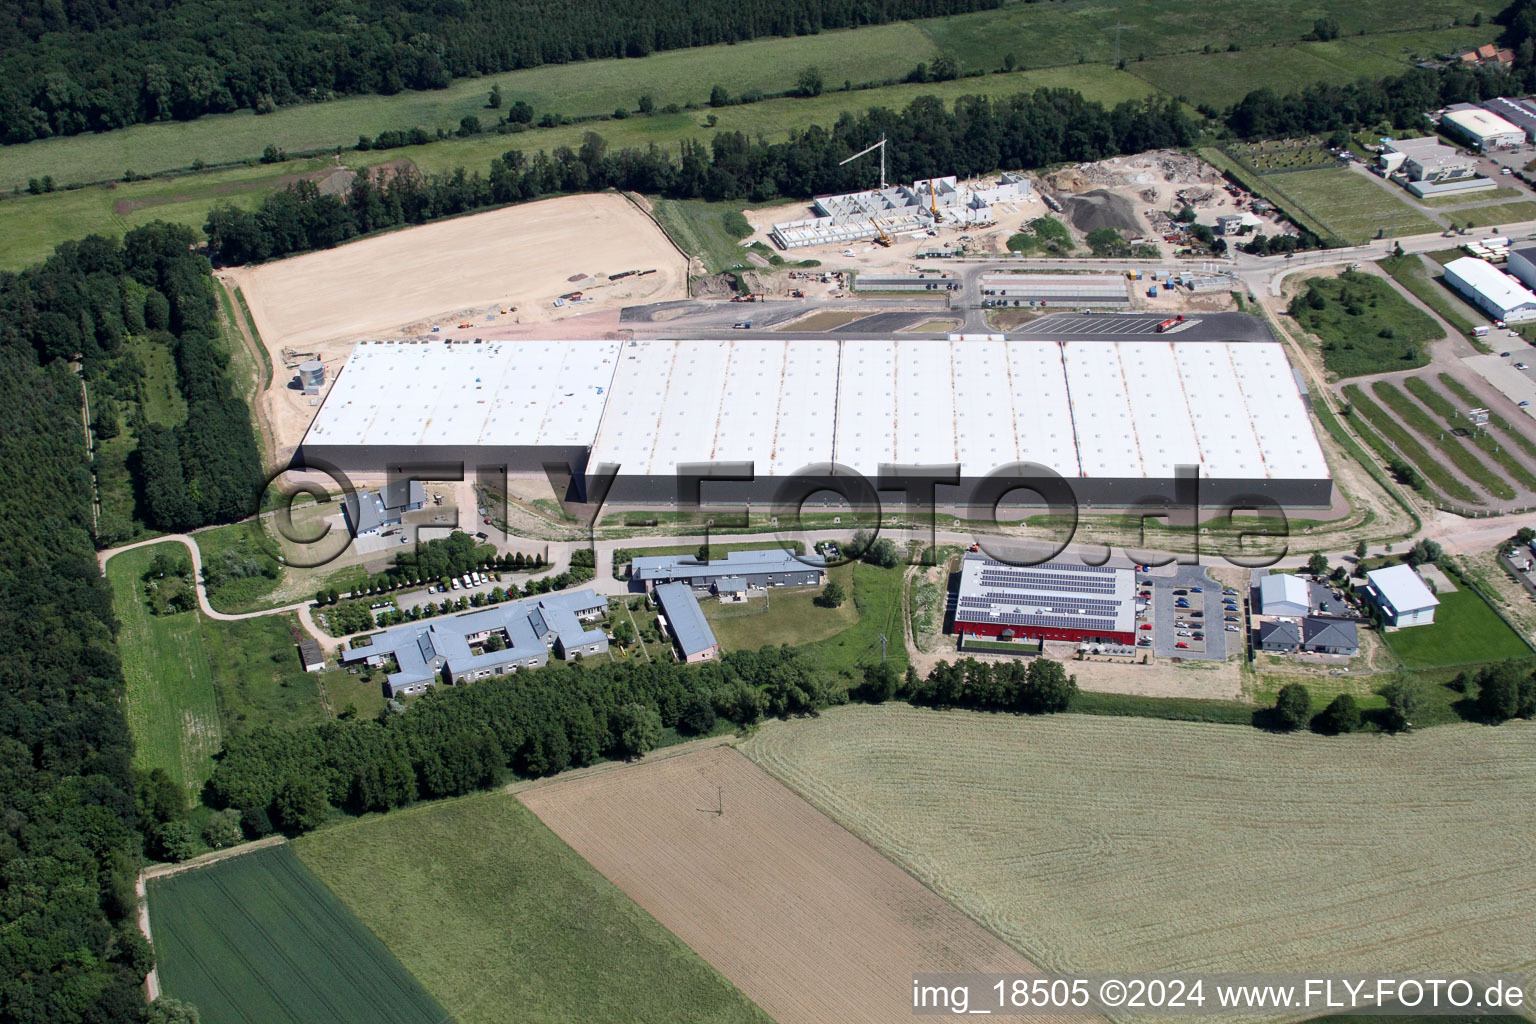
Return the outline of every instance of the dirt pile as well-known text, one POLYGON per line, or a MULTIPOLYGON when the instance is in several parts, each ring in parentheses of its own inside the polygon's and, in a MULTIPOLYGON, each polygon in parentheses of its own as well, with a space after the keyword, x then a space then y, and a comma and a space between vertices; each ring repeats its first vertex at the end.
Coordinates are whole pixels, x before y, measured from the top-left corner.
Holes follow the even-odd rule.
POLYGON ((1085 194, 1064 197, 1063 204, 1073 227, 1084 234, 1103 228, 1136 234, 1141 233, 1141 226, 1136 216, 1133 204, 1124 196, 1102 189, 1096 189, 1085 194))

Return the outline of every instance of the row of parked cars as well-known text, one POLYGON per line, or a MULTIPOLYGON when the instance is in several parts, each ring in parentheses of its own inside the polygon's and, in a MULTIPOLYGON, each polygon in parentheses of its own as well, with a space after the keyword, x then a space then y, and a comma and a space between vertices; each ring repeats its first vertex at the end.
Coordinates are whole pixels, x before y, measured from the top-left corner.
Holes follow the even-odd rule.
MULTIPOLYGON (((450 578, 449 582, 452 590, 467 589, 489 582, 493 579, 489 575, 478 572, 472 572, 456 578, 450 578)), ((435 586, 435 592, 440 593, 445 592, 451 588, 439 583, 435 586)), ((429 587, 429 591, 433 592, 434 588, 429 587)))

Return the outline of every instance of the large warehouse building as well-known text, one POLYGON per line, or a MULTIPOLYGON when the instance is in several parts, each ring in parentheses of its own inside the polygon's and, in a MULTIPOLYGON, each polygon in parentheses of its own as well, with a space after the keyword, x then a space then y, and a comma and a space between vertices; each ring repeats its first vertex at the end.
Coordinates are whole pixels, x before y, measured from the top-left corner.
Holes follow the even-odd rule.
POLYGON ((1048 562, 1030 566, 1014 566, 972 553, 962 563, 954 620, 956 634, 1005 640, 1036 639, 1135 644, 1136 606, 1134 573, 1132 569, 1089 566, 1067 562, 1048 562))
POLYGON ((1523 286, 1517 278, 1496 268, 1483 259, 1468 256, 1453 260, 1443 266, 1445 281, 1494 319, 1510 323, 1536 319, 1536 294, 1523 286))
MULTIPOLYGON (((610 503, 668 504, 679 499, 678 468, 707 463, 751 463, 752 480, 708 481, 701 495, 706 504, 771 503, 788 481, 810 477, 838 487, 853 473, 875 482, 884 466, 949 467, 961 483, 937 490, 940 505, 993 504, 999 491, 983 479, 1014 463, 1042 464, 1067 482, 1078 501, 1109 507, 1180 498, 1173 484, 1177 467, 1199 466, 1201 504, 1210 508, 1258 494, 1289 507, 1326 507, 1332 498, 1330 474, 1288 361, 1278 343, 1183 341, 837 340, 831 339, 498 343, 482 354, 458 345, 362 347, 342 372, 300 451, 303 462, 319 457, 354 474, 381 473, 397 463, 451 461, 536 473, 548 462, 569 465, 582 495, 588 475, 616 472, 605 498, 610 503)), ((1041 504, 1035 495, 1015 491, 1018 504, 1041 504)))

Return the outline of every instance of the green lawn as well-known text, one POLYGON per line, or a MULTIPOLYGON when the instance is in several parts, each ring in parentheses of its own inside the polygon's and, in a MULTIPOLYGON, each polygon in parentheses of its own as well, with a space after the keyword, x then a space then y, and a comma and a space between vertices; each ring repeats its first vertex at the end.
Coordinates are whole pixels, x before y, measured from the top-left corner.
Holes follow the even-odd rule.
POLYGON ((1490 227, 1536 219, 1536 201, 1524 200, 1462 210, 1445 215, 1459 225, 1471 224, 1477 227, 1490 227))
POLYGON ((1466 316, 1464 303, 1454 300, 1438 282, 1441 278, 1438 274, 1432 277, 1422 258, 1416 255, 1406 255, 1401 258, 1383 259, 1379 264, 1393 279, 1431 308, 1453 327, 1470 337, 1476 324, 1466 316))
POLYGON ((1340 378, 1421 367, 1428 362, 1427 343, 1442 336, 1434 320, 1397 293, 1389 283, 1377 276, 1347 272, 1337 277, 1320 277, 1306 281, 1306 291, 1291 305, 1297 323, 1319 339, 1325 368, 1340 378), (1320 295, 1325 303, 1321 309, 1311 305, 1313 295, 1320 295))
MULTIPOLYGON (((149 883, 149 908, 162 987, 167 996, 192 1002, 208 1024, 439 1024, 448 1018, 441 1007, 380 942, 284 845, 257 851, 149 883)), ((375 881, 386 888, 391 872, 384 871, 375 881)))
POLYGON ((1358 244, 1380 236, 1388 239, 1400 235, 1435 232, 1440 226, 1395 196, 1378 182, 1361 173, 1341 167, 1260 176, 1266 191, 1276 192, 1324 225, 1328 233, 1351 243, 1358 244))
POLYGON ((766 1024, 768 1019, 718 973, 599 874, 509 794, 498 792, 464 797, 357 820, 309 834, 292 844, 299 856, 428 989, 459 1024, 502 1024, 509 1021, 585 1021, 750 1022, 766 1024))
POLYGON ((1425 442, 1433 447, 1454 465, 1459 473, 1496 497, 1508 501, 1514 498, 1515 492, 1507 483, 1489 470, 1451 431, 1446 425, 1438 424, 1402 392, 1389 382, 1377 381, 1371 386, 1375 395, 1425 442))
POLYGON ((1451 593, 1437 594, 1439 602, 1433 624, 1400 629, 1385 634, 1386 641, 1397 656, 1411 669, 1482 663, 1529 656, 1532 649, 1476 594, 1463 588, 1451 593))
POLYGON ((162 768, 194 796, 211 774, 214 755, 220 750, 224 736, 201 612, 154 616, 143 599, 141 577, 159 550, 185 555, 185 547, 178 542, 141 548, 115 556, 108 564, 108 579, 113 595, 113 610, 120 623, 117 644, 126 682, 126 711, 135 746, 135 766, 144 769, 162 768))
MULTIPOLYGON (((789 644, 794 646, 820 641, 854 627, 859 622, 859 613, 851 599, 836 608, 826 608, 815 603, 823 588, 775 588, 768 598, 753 598, 742 604, 722 604, 713 599, 702 602, 705 615, 724 651, 756 650, 765 645, 789 644)), ((847 592, 853 585, 853 567, 841 566, 831 570, 829 578, 838 582, 847 592)))
POLYGON ((141 580, 160 544, 116 555, 108 564, 114 611, 122 624, 117 642, 127 682, 127 713, 136 744, 135 763, 144 768, 162 767, 195 794, 212 771, 212 760, 226 736, 269 724, 286 727, 324 718, 317 679, 301 668, 291 632, 299 627, 292 613, 229 622, 210 620, 200 610, 164 616, 152 615, 142 599, 141 580))
POLYGON ((1344 397, 1353 407, 1355 414, 1369 423, 1389 447, 1379 446, 1374 443, 1375 439, 1368 431, 1362 431, 1362 436, 1372 443, 1385 460, 1401 457, 1443 494, 1459 501, 1481 503, 1463 481, 1449 472, 1442 462, 1430 456, 1421 443, 1395 418, 1375 403, 1356 385, 1348 385, 1343 390, 1344 397))
MULTIPOLYGON (((1536 492, 1536 475, 1499 439, 1483 428, 1472 434, 1468 440, 1525 489, 1536 492)), ((1421 377, 1409 377, 1404 382, 1405 388, 1434 412, 1446 425, 1456 429, 1470 430, 1467 419, 1453 403, 1421 377)))
POLYGON ((857 623, 841 632, 805 646, 815 662, 851 683, 860 682, 863 665, 878 664, 882 653, 881 634, 887 636, 886 657, 899 676, 909 663, 902 638, 901 595, 904 565, 888 570, 857 562, 852 567, 852 588, 844 584, 858 613, 857 623))

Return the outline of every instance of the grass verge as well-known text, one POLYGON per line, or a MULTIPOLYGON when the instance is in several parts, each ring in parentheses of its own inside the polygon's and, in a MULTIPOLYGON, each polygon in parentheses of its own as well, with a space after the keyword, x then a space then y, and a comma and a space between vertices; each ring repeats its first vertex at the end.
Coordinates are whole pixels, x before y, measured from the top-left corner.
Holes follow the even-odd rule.
POLYGON ((1343 390, 1344 396, 1358 413, 1391 445, 1384 450, 1378 446, 1378 451, 1389 461, 1395 458, 1405 459, 1421 475, 1447 496, 1461 501, 1481 503, 1465 483, 1447 471, 1442 463, 1432 458, 1420 443, 1396 420, 1367 397, 1357 385, 1348 385, 1343 390))
MULTIPOLYGON (((1468 434, 1470 442, 1496 463, 1522 487, 1529 491, 1536 492, 1536 476, 1507 449, 1485 430, 1477 430, 1468 434)), ((1465 419, 1450 401, 1422 378, 1411 377, 1404 380, 1405 388, 1444 420, 1452 429, 1471 430, 1465 419)))

